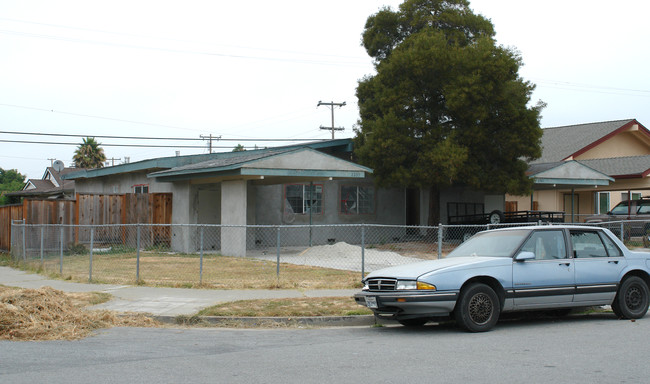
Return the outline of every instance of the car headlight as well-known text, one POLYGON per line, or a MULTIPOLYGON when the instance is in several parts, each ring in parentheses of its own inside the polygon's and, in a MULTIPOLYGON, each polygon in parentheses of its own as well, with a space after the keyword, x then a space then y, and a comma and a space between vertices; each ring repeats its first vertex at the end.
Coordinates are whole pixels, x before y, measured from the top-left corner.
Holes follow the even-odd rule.
POLYGON ((418 281, 406 280, 398 280, 395 290, 436 290, 436 286, 428 283, 418 281))
POLYGON ((417 286, 416 281, 404 280, 398 280, 395 289, 398 290, 413 290, 417 289, 417 286))
POLYGON ((369 290, 369 286, 367 282, 364 282, 364 286, 363 286, 362 290, 365 291, 369 290))

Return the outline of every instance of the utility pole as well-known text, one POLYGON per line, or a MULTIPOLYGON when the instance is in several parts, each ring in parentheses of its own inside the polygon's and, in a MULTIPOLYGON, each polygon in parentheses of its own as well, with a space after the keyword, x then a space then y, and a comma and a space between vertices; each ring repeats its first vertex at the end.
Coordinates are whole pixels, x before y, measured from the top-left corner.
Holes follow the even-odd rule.
POLYGON ((112 166, 116 165, 115 164, 115 160, 121 160, 121 158, 109 158, 111 159, 106 159, 112 161, 112 166))
MULTIPOLYGON (((201 135, 200 136, 201 139, 205 140, 209 140, 209 153, 212 153, 212 142, 213 138, 212 134, 209 134, 209 136, 201 135)), ((217 140, 221 139, 221 136, 215 136, 214 139, 217 140)))
POLYGON ((317 105, 317 107, 321 106, 322 105, 329 106, 331 110, 331 119, 332 123, 331 127, 325 127, 321 125, 319 129, 327 130, 331 130, 332 134, 332 139, 334 139, 334 131, 342 131, 345 129, 342 127, 335 127, 334 122, 334 108, 335 106, 342 107, 346 105, 345 101, 341 103, 334 103, 333 101, 328 103, 320 101, 319 101, 317 105))
POLYGON ((56 159, 54 158, 50 158, 46 159, 51 161, 51 167, 53 167, 53 164, 56 159))

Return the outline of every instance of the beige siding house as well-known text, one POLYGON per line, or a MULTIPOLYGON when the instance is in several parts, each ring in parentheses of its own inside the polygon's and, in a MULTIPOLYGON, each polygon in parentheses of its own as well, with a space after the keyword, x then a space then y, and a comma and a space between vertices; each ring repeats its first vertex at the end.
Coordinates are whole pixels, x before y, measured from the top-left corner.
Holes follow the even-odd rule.
POLYGON ((541 158, 531 163, 528 173, 535 181, 533 196, 506 196, 507 206, 510 210, 526 210, 563 211, 567 213, 567 221, 574 215, 574 221, 583 221, 585 216, 596 213, 604 213, 629 196, 633 198, 650 195, 650 131, 635 119, 557 127, 544 129, 542 140, 543 153, 541 158), (569 162, 574 164, 572 171, 565 171, 569 162), (572 182, 566 182, 566 177, 571 178, 572 182), (558 182, 553 184, 554 176, 558 182), (584 177, 586 173, 592 175, 584 177))

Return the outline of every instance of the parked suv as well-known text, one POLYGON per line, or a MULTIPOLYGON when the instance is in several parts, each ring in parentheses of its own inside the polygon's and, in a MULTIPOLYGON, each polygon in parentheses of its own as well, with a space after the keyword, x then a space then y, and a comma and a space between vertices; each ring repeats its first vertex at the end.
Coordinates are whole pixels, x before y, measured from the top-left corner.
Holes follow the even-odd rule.
MULTIPOLYGON (((596 215, 590 216, 585 219, 585 223, 599 223, 613 221, 623 221, 632 220, 632 222, 624 226, 625 231, 629 230, 631 236, 645 236, 650 230, 650 198, 643 198, 636 200, 630 200, 624 201, 616 205, 611 211, 606 214, 596 215)), ((609 229, 618 234, 620 233, 620 224, 613 224, 609 229)))

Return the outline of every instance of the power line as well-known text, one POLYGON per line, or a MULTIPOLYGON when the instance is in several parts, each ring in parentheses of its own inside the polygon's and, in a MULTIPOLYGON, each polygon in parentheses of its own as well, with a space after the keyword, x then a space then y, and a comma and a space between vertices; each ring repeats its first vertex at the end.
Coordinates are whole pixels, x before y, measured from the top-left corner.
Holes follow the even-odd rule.
POLYGON ((71 38, 32 33, 7 30, 0 30, 0 33, 5 34, 25 37, 46 39, 93 45, 100 45, 112 47, 146 50, 182 54, 189 54, 228 58, 271 61, 321 65, 366 67, 366 64, 360 61, 352 62, 345 62, 331 61, 319 59, 298 59, 275 57, 232 54, 216 52, 169 48, 130 44, 97 41, 78 38, 71 38))
POLYGON ((49 112, 69 115, 74 116, 85 117, 113 121, 138 124, 143 125, 162 127, 186 130, 193 130, 191 129, 177 126, 167 125, 152 123, 137 121, 122 119, 99 116, 83 114, 61 111, 50 109, 39 108, 35 107, 23 106, 11 104, 0 103, 0 106, 4 106, 18 108, 49 112))
MULTIPOLYGON (((149 148, 147 147, 156 148, 186 148, 205 149, 205 146, 199 145, 195 146, 189 145, 165 145, 143 144, 124 144, 102 143, 101 146, 104 147, 136 147, 149 148)), ((59 142, 36 141, 18 140, 4 140, 0 139, 0 142, 14 143, 31 144, 61 145, 70 145, 79 146, 81 143, 59 142)), ((213 146, 213 148, 227 149, 231 149, 231 146, 213 146)))
POLYGON ((355 60, 367 62, 367 58, 363 57, 349 56, 340 55, 309 52, 305 52, 254 47, 250 47, 226 44, 216 44, 211 42, 172 38, 148 35, 143 35, 128 33, 95 29, 77 27, 55 24, 38 22, 0 17, 0 20, 12 22, 44 26, 62 29, 76 30, 86 32, 92 32, 106 34, 110 35, 141 38, 184 43, 211 45, 216 45, 231 48, 252 50, 303 55, 340 58, 355 60))
MULTIPOLYGON (((0 131, 0 134, 25 135, 45 136, 66 137, 76 137, 83 138, 87 137, 117 139, 140 140, 158 140, 181 141, 203 141, 207 136, 202 135, 198 138, 165 137, 153 137, 131 136, 96 135, 88 134, 72 134, 52 133, 30 132, 6 131, 0 131)), ((210 135, 213 139, 217 139, 221 141, 244 141, 267 142, 282 142, 319 141, 324 139, 303 139, 279 138, 275 139, 267 138, 252 138, 236 139, 232 138, 228 139, 210 135)))

